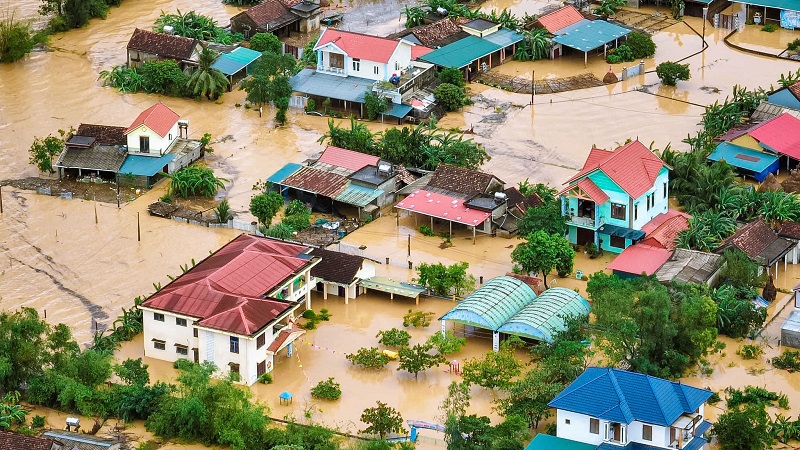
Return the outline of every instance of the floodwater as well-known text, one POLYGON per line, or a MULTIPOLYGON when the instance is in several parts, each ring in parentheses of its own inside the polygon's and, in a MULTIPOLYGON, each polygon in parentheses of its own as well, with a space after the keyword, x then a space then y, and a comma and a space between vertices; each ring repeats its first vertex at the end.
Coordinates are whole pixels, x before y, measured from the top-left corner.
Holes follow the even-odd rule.
MULTIPOLYGON (((217 141, 206 162, 220 175, 230 180, 218 197, 228 197, 235 212, 246 220, 252 185, 288 162, 299 162, 323 150, 316 141, 327 128, 327 119, 291 112, 289 126, 275 128, 270 107, 263 116, 241 107, 245 94, 236 90, 215 103, 141 94, 125 95, 101 86, 97 74, 125 61, 125 46, 134 27, 149 28, 161 10, 193 10, 210 15, 223 24, 239 10, 215 0, 126 0, 121 7, 111 9, 107 20, 95 20, 85 28, 52 37, 53 52, 38 52, 13 65, 0 65, 0 179, 38 175, 28 161, 27 150, 33 138, 83 123, 127 125, 141 110, 160 100, 190 121, 190 134, 197 138, 209 131, 217 141)), ((146 205, 163 194, 163 184, 122 209, 85 200, 63 200, 5 187, 2 192, 4 212, 0 217, 0 307, 7 310, 29 305, 47 316, 48 321, 69 323, 79 341, 89 342, 94 327, 106 327, 138 295, 153 292, 153 283, 166 284, 182 264, 201 259, 236 235, 235 231, 203 228, 147 216, 146 205), (137 214, 141 228, 141 242, 137 238, 137 214)), ((473 84, 476 103, 439 121, 440 127, 475 131, 470 137, 485 145, 492 159, 483 167, 511 185, 527 179, 558 186, 579 168, 592 145, 611 149, 631 137, 660 149, 669 143, 682 150, 680 140, 697 129, 703 106, 730 95, 733 85, 767 86, 784 73, 798 68, 796 63, 745 54, 728 48, 721 40, 728 31, 706 28, 707 51, 687 59, 693 77, 674 88, 661 87, 653 72, 610 86, 536 97, 508 93, 473 84)), ((376 296, 361 297, 346 307, 334 298, 319 303, 334 312, 332 321, 305 335, 294 357, 277 363, 275 385, 254 387, 255 395, 270 406, 277 418, 289 414, 304 419, 310 384, 333 375, 343 386, 343 400, 309 409, 313 419, 352 430, 360 429, 359 412, 379 397, 400 409, 406 419, 436 420, 437 407, 452 376, 441 368, 429 371, 416 380, 390 366, 383 371, 367 372, 349 366, 342 353, 373 344, 376 331, 397 326, 410 303, 376 296), (276 405, 278 391, 293 390, 296 399, 291 407, 276 405)), ((470 262, 470 273, 485 280, 511 270, 510 252, 518 240, 478 235, 475 245, 469 232, 456 228, 452 248, 440 249, 441 238, 419 236, 414 216, 397 218, 387 210, 383 217, 344 239, 346 245, 366 247, 362 253, 381 262, 377 273, 407 281, 415 276, 407 267, 408 238, 411 234, 411 262, 470 262)), ((759 376, 744 375, 744 364, 734 355, 736 343, 729 342, 725 357, 716 362, 712 378, 688 379, 690 383, 715 387, 770 383, 789 394, 796 409, 800 404, 800 381, 788 373, 770 370, 759 376)), ((513 75, 552 78, 590 72, 601 78, 609 66, 594 54, 584 69, 582 54, 557 60, 532 63, 511 62, 494 70, 513 75)), ((703 40, 688 27, 702 30, 701 20, 690 18, 655 35, 658 50, 654 61, 646 61, 648 70, 661 61, 682 59, 700 50, 703 40)), ((402 2, 354 0, 345 28, 370 19, 369 30, 387 34, 397 30, 402 2)), ((473 389, 473 412, 491 415, 491 393, 473 389)), ((604 268, 610 256, 591 260, 580 254, 574 267, 588 273, 604 268)), ((37 19, 38 0, 13 1, 18 17, 37 19)), ((488 342, 472 339, 458 359, 481 354, 489 348, 488 342)), ((484 8, 509 6, 518 15, 533 3, 485 2, 484 8)), ((170 365, 150 360, 155 378, 172 376, 170 365)), ((451 303, 427 300, 419 307, 442 314, 451 303)), ((790 287, 800 274, 792 265, 788 274, 779 275, 779 286, 790 287)), ((553 280, 553 284, 583 290, 586 282, 572 278, 553 280)), ((136 341, 124 347, 121 357, 141 354, 141 343, 136 341)), ((430 329, 413 331, 415 343, 439 328, 436 321, 430 329)), ((389 125, 369 124, 377 132, 389 125)), ((773 339, 778 335, 772 326, 767 332, 773 339)))

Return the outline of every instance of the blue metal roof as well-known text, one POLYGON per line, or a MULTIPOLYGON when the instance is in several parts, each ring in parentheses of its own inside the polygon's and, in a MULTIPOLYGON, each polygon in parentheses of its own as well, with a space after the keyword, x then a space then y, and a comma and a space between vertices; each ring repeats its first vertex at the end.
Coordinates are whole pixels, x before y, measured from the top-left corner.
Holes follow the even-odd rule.
POLYGON ((335 200, 341 202, 353 205, 359 207, 363 207, 367 205, 372 201, 381 195, 385 191, 378 189, 374 189, 358 185, 350 184, 337 196, 336 195, 335 200))
POLYGON ((780 160, 776 155, 769 154, 727 142, 722 142, 716 148, 707 158, 712 161, 719 161, 724 159, 725 162, 735 167, 758 173, 763 171, 780 160))
POLYGON ((371 90, 375 81, 364 78, 350 76, 344 77, 316 72, 315 70, 306 68, 302 70, 290 79, 290 83, 294 91, 306 94, 359 103, 363 103, 366 92, 371 90))
POLYGON ((448 320, 472 326, 496 331, 507 321, 526 306, 535 300, 536 295, 530 287, 518 279, 507 276, 501 276, 490 280, 462 301, 458 305, 442 316, 439 320, 448 320))
POLYGON ((214 68, 218 69, 227 76, 233 75, 245 68, 263 55, 259 52, 243 47, 238 47, 229 53, 221 54, 212 66, 214 68))
POLYGON ((564 317, 571 316, 588 316, 591 310, 589 303, 579 294, 573 290, 559 287, 553 287, 545 291, 506 322, 497 330, 500 332, 550 342, 557 333, 564 330, 564 317))
POLYGON ((692 387, 647 375, 610 368, 590 367, 549 403, 551 407, 587 415, 606 420, 628 424, 635 420, 646 423, 662 426, 670 426, 683 414, 692 413, 712 395, 711 391, 692 387))
POLYGON ((403 104, 391 103, 392 107, 390 111, 384 113, 384 114, 402 119, 412 110, 411 106, 403 104))
POLYGON ((640 230, 636 230, 624 227, 613 225, 607 224, 603 224, 598 230, 598 232, 612 236, 621 237, 635 241, 644 237, 646 233, 640 230))
POLYGON ((602 46, 607 43, 611 42, 630 33, 631 30, 610 23, 602 20, 598 20, 592 21, 584 19, 559 31, 559 35, 555 36, 552 40, 565 46, 586 52, 602 46))
POLYGON ((153 176, 164 169, 176 156, 173 154, 167 154, 159 157, 132 155, 128 155, 121 167, 118 173, 127 174, 138 176, 153 176))
POLYGON ((745 1, 740 1, 737 3, 742 3, 750 5, 773 8, 784 10, 796 11, 800 12, 800 0, 749 0, 745 1))
POLYGON ((489 35, 481 38, 502 47, 507 47, 523 40, 524 36, 514 31, 509 29, 502 28, 497 31, 489 35))
POLYGON ((298 171, 302 166, 301 164, 292 163, 288 163, 274 173, 274 174, 267 178, 267 182, 275 184, 279 184, 283 182, 286 178, 298 171))

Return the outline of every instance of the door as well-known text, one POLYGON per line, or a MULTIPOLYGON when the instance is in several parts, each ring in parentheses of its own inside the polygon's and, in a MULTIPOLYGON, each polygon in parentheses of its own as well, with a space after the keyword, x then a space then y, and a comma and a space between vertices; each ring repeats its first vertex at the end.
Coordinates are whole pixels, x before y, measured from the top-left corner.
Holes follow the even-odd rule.
POLYGON ((617 423, 616 424, 612 424, 612 440, 619 442, 621 441, 621 425, 617 423))
POLYGON ((595 241, 595 233, 593 230, 581 228, 576 228, 577 233, 576 240, 577 245, 585 245, 591 242, 594 243, 595 241))
POLYGON ((554 54, 553 52, 554 58, 557 58, 561 56, 561 48, 558 46, 554 48, 554 54))
POLYGON ((199 363, 199 349, 197 348, 193 348, 193 359, 195 363, 199 363))
POLYGON ((345 296, 345 288, 341 286, 338 286, 338 296, 344 298, 345 296))
POLYGON ((150 152, 149 141, 149 136, 140 136, 140 147, 139 149, 141 153, 148 153, 150 152))

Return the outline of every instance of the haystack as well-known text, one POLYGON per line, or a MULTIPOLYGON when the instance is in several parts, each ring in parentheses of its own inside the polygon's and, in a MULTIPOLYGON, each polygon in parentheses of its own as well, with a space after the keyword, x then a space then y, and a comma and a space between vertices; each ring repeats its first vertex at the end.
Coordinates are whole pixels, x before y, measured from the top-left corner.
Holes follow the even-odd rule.
POLYGON ((782 185, 777 179, 774 174, 771 173, 767 175, 766 179, 762 182, 758 188, 758 192, 777 191, 782 191, 783 189, 782 185))
POLYGON ((800 193, 800 170, 796 169, 791 170, 788 178, 782 182, 782 187, 785 192, 789 192, 800 193))
POLYGON ((602 81, 606 84, 611 84, 615 83, 619 81, 618 78, 613 71, 611 67, 609 67, 609 69, 608 74, 607 72, 602 81))

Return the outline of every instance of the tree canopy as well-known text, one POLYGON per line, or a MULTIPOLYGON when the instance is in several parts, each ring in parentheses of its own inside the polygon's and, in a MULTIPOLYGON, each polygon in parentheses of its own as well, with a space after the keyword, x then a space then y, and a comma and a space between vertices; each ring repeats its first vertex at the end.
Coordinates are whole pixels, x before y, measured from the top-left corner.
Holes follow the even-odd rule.
POLYGON ((541 229, 528 235, 525 242, 518 245, 511 253, 512 260, 521 267, 525 273, 539 273, 543 278, 545 287, 547 287, 547 276, 554 268, 561 272, 571 272, 575 253, 569 242, 563 235, 553 235, 541 229))

